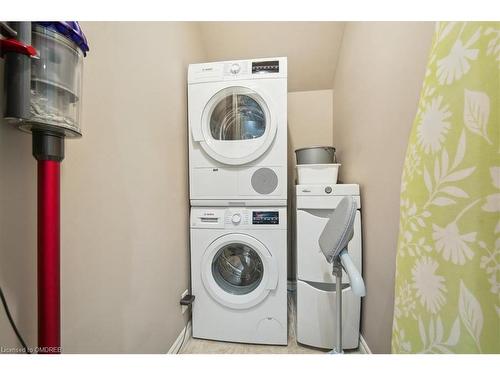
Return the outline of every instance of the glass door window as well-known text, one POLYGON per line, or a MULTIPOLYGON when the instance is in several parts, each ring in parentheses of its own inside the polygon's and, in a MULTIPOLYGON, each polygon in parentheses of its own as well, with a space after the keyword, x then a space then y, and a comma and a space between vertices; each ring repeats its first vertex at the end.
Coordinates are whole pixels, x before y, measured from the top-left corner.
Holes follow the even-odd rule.
POLYGON ((275 138, 277 126, 270 113, 268 105, 271 105, 268 98, 247 87, 233 86, 220 90, 209 100, 204 108, 199 125, 193 125, 193 139, 198 141, 205 152, 214 159, 224 164, 235 165, 243 165, 256 159, 267 151, 275 138))
POLYGON ((224 290, 229 293, 237 295, 247 294, 256 289, 263 279, 264 269, 262 260, 255 250, 244 244, 237 243, 227 245, 221 248, 214 257, 212 264, 212 274, 217 284, 224 290))
POLYGON ((210 296, 223 305, 235 309, 245 309, 250 308, 258 304, 267 297, 270 291, 276 289, 279 277, 276 258, 272 257, 268 249, 258 240, 249 235, 238 233, 229 233, 214 240, 205 251, 201 263, 201 277, 204 285, 210 296))
POLYGON ((214 139, 223 141, 246 140, 262 137, 265 132, 266 126, 266 117, 264 111, 257 101, 247 94, 240 94, 234 93, 224 97, 218 102, 213 111, 210 118, 210 129, 211 135, 214 139))

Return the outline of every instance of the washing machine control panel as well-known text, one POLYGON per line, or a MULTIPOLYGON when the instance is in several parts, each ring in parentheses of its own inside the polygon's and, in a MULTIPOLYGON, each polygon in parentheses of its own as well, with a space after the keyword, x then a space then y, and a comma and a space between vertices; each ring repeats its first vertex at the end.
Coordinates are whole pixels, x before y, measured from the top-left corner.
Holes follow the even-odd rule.
POLYGON ((279 211, 252 211, 252 224, 255 225, 278 225, 279 223, 279 211))
POLYGON ((201 207, 191 208, 191 228, 236 229, 234 228, 249 229, 286 229, 286 207, 222 207, 205 208, 201 207))
POLYGON ((280 226, 284 213, 282 209, 276 208, 277 209, 269 208, 231 208, 225 210, 225 221, 224 219, 225 228, 240 227, 260 229, 265 228, 273 228, 280 226))

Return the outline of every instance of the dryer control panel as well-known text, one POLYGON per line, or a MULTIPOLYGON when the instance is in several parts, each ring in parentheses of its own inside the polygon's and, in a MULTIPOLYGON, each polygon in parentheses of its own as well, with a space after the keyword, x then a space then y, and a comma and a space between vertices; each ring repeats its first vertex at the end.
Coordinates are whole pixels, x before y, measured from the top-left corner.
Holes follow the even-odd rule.
POLYGON ((273 60, 271 61, 260 61, 252 62, 252 74, 261 73, 279 73, 279 60, 273 60))
POLYGON ((214 62, 197 64, 190 64, 188 70, 188 84, 194 84, 208 82, 263 79, 276 78, 287 78, 287 57, 274 57, 272 58, 261 58, 249 60, 238 60, 214 62))
POLYGON ((191 210, 191 228, 199 228, 228 229, 236 228, 249 229, 286 229, 286 207, 238 208, 230 207, 219 207, 213 208, 193 207, 191 210))

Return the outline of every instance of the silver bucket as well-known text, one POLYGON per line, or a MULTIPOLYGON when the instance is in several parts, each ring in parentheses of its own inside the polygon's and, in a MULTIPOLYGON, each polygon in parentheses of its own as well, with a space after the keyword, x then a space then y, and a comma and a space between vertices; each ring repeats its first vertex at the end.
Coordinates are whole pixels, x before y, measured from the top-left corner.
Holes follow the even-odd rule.
POLYGON ((334 147, 328 146, 314 146, 302 148, 295 150, 296 156, 297 165, 308 164, 333 164, 337 162, 336 157, 336 151, 334 147))

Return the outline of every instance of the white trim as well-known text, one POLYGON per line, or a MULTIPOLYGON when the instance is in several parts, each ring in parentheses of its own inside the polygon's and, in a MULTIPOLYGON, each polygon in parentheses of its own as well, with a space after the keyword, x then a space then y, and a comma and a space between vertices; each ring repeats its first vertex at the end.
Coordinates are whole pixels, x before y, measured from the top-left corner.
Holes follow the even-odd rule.
POLYGON ((191 338, 192 334, 192 327, 191 320, 189 320, 188 324, 183 328, 178 336, 168 351, 167 354, 176 354, 180 348, 181 344, 184 344, 191 338), (182 342, 184 337, 184 334, 187 329, 185 336, 184 342, 182 342))
POLYGON ((360 341, 359 350, 361 354, 373 354, 368 345, 364 337, 360 334, 360 341))
MULTIPOLYGON (((192 337, 192 324, 191 319, 187 325, 183 328, 174 342, 170 348, 167 353, 170 354, 176 354, 181 344, 184 337, 184 332, 187 328, 187 330, 183 345, 192 337)), ((373 354, 366 341, 364 337, 360 333, 359 346, 359 350, 360 354, 373 354)))
POLYGON ((191 199, 189 204, 193 207, 266 207, 270 206, 277 207, 287 207, 287 199, 270 199, 266 200, 258 199, 245 199, 247 198, 239 199, 221 199, 215 198, 213 199, 191 199))

